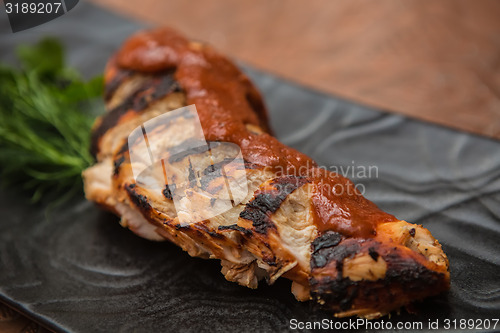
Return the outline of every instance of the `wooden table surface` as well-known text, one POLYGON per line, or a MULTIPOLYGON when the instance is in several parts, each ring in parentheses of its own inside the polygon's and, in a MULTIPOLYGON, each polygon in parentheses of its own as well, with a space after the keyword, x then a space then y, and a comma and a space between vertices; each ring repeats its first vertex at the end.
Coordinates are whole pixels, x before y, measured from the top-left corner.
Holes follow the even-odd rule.
POLYGON ((209 42, 225 53, 258 67, 320 90, 384 109, 479 134, 500 138, 500 1, 490 0, 310 0, 306 1, 274 0, 235 1, 231 0, 126 0, 91 0, 96 3, 131 17, 158 25, 168 25, 179 29, 190 37, 209 42))
MULTIPOLYGON (((322 91, 391 111, 448 126, 500 139, 500 1, 492 0, 310 0, 306 1, 276 0, 251 0, 245 1, 223 0, 126 0, 92 0, 93 2, 130 17, 157 25, 168 25, 176 28, 193 38, 209 42, 225 53, 260 68, 322 91)), ((41 327, 0 304, 0 332, 46 332, 41 327)))

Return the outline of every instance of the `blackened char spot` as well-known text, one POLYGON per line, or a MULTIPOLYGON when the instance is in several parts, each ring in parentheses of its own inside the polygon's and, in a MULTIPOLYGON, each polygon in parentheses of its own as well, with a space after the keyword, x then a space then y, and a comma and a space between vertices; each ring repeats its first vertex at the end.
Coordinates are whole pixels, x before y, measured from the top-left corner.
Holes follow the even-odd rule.
POLYGON ((304 177, 287 176, 273 179, 270 184, 273 188, 269 190, 258 191, 253 200, 248 203, 245 208, 240 214, 240 217, 252 221, 253 225, 257 233, 266 234, 268 228, 275 227, 269 216, 276 212, 287 197, 290 194, 298 188, 308 182, 308 179, 304 177))
POLYGON ((413 237, 414 237, 416 233, 415 228, 411 228, 409 231, 409 234, 413 237))
POLYGON ((313 252, 316 252, 324 248, 326 248, 338 245, 342 239, 342 235, 338 233, 333 231, 328 231, 323 234, 315 239, 312 244, 313 248, 313 252))
POLYGON ((245 210, 240 213, 240 217, 249 220, 253 222, 253 226, 256 232, 263 234, 267 233, 267 229, 274 226, 268 215, 263 211, 255 205, 251 206, 250 207, 251 203, 245 207, 245 210))
MULTIPOLYGON (((368 280, 353 281, 339 273, 336 277, 319 274, 310 278, 311 296, 316 299, 321 299, 330 307, 337 310, 348 310, 354 305, 361 308, 368 306, 375 308, 379 306, 385 307, 401 297, 417 300, 427 296, 436 294, 448 288, 448 283, 443 274, 430 270, 411 257, 395 252, 382 255, 387 265, 386 273, 384 279, 372 281, 368 280)), ((377 244, 367 250, 372 253, 377 246, 377 244)), ((377 253, 377 258, 382 254, 377 253)), ((342 246, 341 242, 338 247, 342 246)))
MULTIPOLYGON (((121 104, 108 112, 101 118, 101 122, 93 131, 91 137, 91 153, 96 156, 100 139, 106 132, 117 124, 122 116, 128 112, 128 111, 139 112, 143 110, 150 104, 174 92, 181 91, 180 85, 174 78, 174 70, 169 71, 156 74, 144 83, 131 94, 125 98, 121 104)), ((122 75, 132 75, 132 72, 122 75)), ((126 78, 122 78, 124 81, 126 78)))
POLYGON ((182 225, 180 224, 175 224, 174 226, 176 230, 189 230, 191 229, 189 224, 182 225))
POLYGON ((139 208, 143 212, 151 210, 151 207, 146 196, 137 193, 135 189, 135 184, 129 184, 131 185, 126 185, 125 188, 128 194, 130 199, 135 206, 139 208))
POLYGON ((166 184, 165 188, 162 192, 165 197, 170 200, 173 200, 173 196, 172 191, 175 192, 176 187, 175 183, 173 184, 166 184))
POLYGON ((220 239, 224 237, 224 236, 216 232, 212 231, 211 231, 206 232, 212 237, 214 238, 218 238, 220 239))
POLYGON ((264 256, 262 258, 263 261, 270 266, 277 266, 278 262, 277 264, 276 258, 275 256, 267 255, 269 254, 264 254, 264 256))
POLYGON ((217 169, 216 169, 214 164, 212 164, 208 166, 203 172, 204 175, 209 175, 217 170, 218 170, 220 174, 220 171, 217 169))
POLYGON ((377 261, 379 256, 379 254, 375 249, 374 247, 370 247, 368 251, 369 251, 369 254, 374 261, 377 261))
POLYGON ((314 252, 311 257, 311 269, 320 268, 325 266, 331 262, 336 262, 336 266, 337 272, 342 272, 343 264, 343 260, 348 257, 358 252, 360 246, 358 243, 351 242, 344 244, 341 243, 335 246, 326 247, 314 252))

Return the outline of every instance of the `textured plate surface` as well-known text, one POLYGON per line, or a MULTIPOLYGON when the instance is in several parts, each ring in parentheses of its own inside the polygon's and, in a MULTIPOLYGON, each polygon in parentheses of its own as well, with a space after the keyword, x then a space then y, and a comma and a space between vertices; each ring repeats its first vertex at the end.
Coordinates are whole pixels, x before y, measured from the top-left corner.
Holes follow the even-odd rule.
MULTIPOLYGON (((289 291, 290 283, 284 279, 271 286, 262 285, 258 290, 250 290, 226 281, 221 274, 218 262, 191 258, 173 245, 146 241, 119 226, 117 219, 79 197, 47 214, 44 206, 31 206, 25 196, 3 190, 0 194, 0 298, 56 331, 92 332, 131 331, 143 332, 158 331, 287 331, 291 318, 306 321, 334 318, 312 304, 296 302, 289 291)), ((305 89, 269 75, 244 67, 265 96, 275 133, 282 141, 312 156, 321 165, 335 167, 363 186, 367 197, 399 218, 424 225, 439 239, 450 259, 452 283, 450 293, 419 303, 417 315, 393 315, 388 321, 421 321, 425 331, 429 320, 462 319, 499 318, 500 308, 500 142, 478 137, 385 113, 305 89), (361 172, 371 166, 378 168, 368 177, 361 172)), ((69 49, 70 62, 90 75, 101 72, 107 58, 127 36, 142 26, 81 2, 75 9, 61 18, 32 30, 11 34, 5 17, 0 17, 2 59, 11 59, 15 44, 34 41, 47 34, 60 37, 69 49)))

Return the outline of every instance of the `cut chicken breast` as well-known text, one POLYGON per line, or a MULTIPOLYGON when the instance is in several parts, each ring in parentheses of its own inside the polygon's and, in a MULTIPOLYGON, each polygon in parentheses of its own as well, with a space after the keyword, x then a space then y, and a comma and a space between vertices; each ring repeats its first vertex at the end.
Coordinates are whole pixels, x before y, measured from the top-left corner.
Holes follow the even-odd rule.
POLYGON ((107 113, 97 120, 92 133, 92 149, 98 163, 83 172, 86 197, 121 217, 121 224, 140 236, 155 241, 169 240, 193 256, 220 260, 225 279, 256 289, 261 279, 272 285, 280 277, 292 279, 292 292, 299 301, 313 300, 329 308, 337 316, 379 317, 423 298, 441 293, 449 288, 448 260, 439 243, 427 229, 398 219, 382 211, 360 194, 348 179, 320 168, 308 157, 282 144, 271 135, 267 122, 267 114, 260 96, 249 80, 228 60, 206 45, 189 41, 175 31, 164 28, 139 33, 129 39, 109 63, 106 70, 106 95, 107 113), (179 112, 184 107, 197 113, 179 112))

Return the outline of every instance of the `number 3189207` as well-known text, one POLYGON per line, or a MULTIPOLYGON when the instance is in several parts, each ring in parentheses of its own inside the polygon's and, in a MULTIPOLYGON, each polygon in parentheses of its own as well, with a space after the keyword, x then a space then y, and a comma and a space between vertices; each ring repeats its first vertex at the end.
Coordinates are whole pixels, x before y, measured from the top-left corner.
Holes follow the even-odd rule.
POLYGON ((44 14, 59 13, 60 10, 64 10, 61 7, 61 2, 47 3, 15 3, 14 4, 9 2, 10 3, 5 3, 6 9, 7 14, 16 13, 16 14, 20 13, 25 14, 29 13, 34 14, 38 13, 40 14, 44 14))
POLYGON ((454 320, 448 319, 444 319, 444 329, 446 330, 450 329, 455 330, 459 329, 463 330, 468 329, 480 329, 480 330, 484 329, 488 330, 491 329, 495 330, 500 319, 452 319, 454 320))

